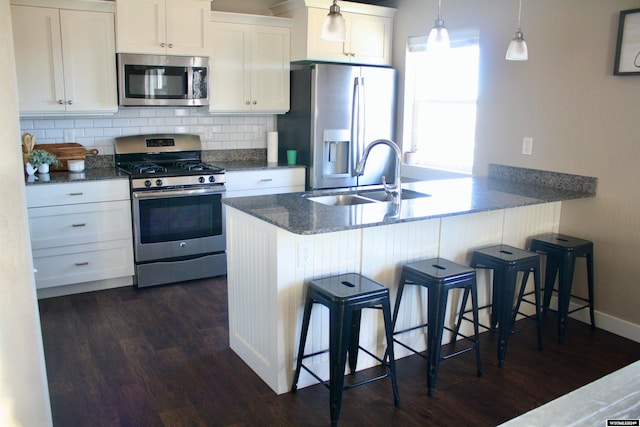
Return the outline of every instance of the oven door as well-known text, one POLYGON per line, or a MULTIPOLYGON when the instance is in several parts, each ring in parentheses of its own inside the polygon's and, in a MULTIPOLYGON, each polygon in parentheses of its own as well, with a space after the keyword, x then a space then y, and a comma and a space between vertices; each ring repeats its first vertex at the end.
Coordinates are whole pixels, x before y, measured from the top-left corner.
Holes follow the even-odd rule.
POLYGON ((137 191, 133 193, 133 207, 134 248, 136 262, 141 262, 177 258, 183 258, 225 251, 224 217, 221 200, 225 191, 224 185, 201 189, 173 189, 157 191, 137 191))

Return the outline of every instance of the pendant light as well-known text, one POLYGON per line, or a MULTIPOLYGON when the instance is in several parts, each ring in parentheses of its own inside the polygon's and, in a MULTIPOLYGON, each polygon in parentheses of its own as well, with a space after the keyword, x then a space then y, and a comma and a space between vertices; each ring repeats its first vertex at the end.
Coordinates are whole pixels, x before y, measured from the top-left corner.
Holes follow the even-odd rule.
POLYGON ((340 8, 337 3, 337 0, 333 0, 333 3, 330 7, 329 12, 323 24, 321 34, 321 39, 329 41, 338 41, 342 42, 346 41, 346 26, 344 18, 340 12, 340 8))
POLYGON ((521 12, 522 0, 519 1, 518 23, 518 27, 515 33, 514 37, 510 43, 506 55, 506 59, 512 61, 524 61, 528 60, 528 49, 521 30, 521 12))
POLYGON ((448 31, 445 26, 440 12, 441 6, 441 0, 438 0, 438 14, 435 23, 434 27, 430 31, 427 43, 427 50, 441 50, 450 48, 450 41, 448 31))

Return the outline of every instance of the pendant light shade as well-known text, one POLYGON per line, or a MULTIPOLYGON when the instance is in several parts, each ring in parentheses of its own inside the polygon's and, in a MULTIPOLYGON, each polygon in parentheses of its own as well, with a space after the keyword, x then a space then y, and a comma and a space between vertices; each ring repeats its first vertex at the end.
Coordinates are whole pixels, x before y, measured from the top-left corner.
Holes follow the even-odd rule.
POLYGON ((435 21, 435 25, 431 30, 428 37, 427 44, 427 49, 428 51, 448 49, 450 48, 450 41, 448 31, 445 26, 440 12, 441 6, 441 0, 438 0, 438 15, 435 21))
POLYGON ((515 33, 514 37, 510 43, 506 55, 506 59, 513 61, 524 61, 528 60, 528 49, 521 30, 521 10, 522 0, 520 0, 519 4, 518 23, 518 27, 515 33))
POLYGON ((321 34, 321 39, 329 41, 338 41, 342 42, 346 41, 346 26, 344 18, 340 12, 340 8, 337 4, 337 0, 333 0, 333 4, 330 6, 330 10, 323 24, 321 34))

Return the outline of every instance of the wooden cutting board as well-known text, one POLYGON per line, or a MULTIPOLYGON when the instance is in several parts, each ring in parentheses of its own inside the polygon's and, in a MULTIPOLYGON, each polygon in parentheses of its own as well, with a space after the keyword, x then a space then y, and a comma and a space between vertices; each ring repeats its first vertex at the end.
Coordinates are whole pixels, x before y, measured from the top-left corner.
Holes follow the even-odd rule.
POLYGON ((36 144, 33 149, 41 149, 49 152, 55 155, 62 164, 62 166, 52 167, 49 168, 53 171, 64 171, 68 170, 67 160, 84 160, 86 155, 97 155, 99 151, 96 149, 89 149, 78 143, 58 143, 56 144, 36 144))

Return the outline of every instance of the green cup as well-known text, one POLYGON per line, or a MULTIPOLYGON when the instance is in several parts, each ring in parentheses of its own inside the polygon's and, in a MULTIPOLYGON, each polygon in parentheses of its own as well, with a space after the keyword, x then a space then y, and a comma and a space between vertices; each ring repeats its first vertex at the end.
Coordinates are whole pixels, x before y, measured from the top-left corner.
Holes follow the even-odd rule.
POLYGON ((287 161, 288 165, 296 165, 297 161, 297 150, 287 150, 287 161))

